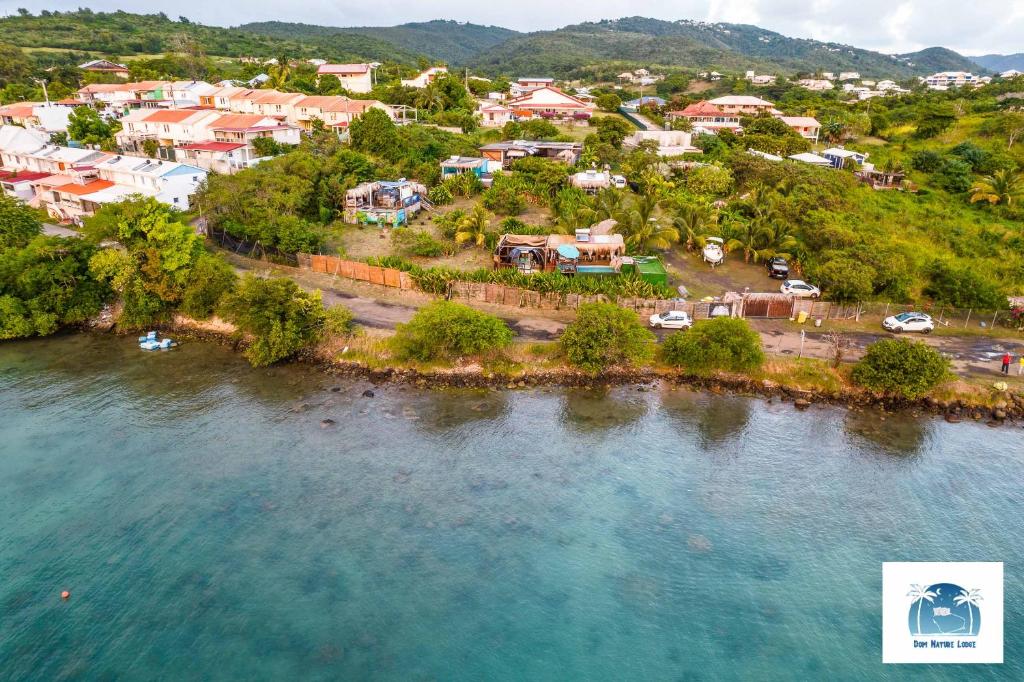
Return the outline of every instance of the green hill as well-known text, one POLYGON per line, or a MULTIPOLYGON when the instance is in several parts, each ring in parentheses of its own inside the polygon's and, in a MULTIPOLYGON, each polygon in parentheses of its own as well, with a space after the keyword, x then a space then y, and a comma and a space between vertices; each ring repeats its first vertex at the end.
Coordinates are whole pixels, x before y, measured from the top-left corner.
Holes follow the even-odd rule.
POLYGON ((564 78, 588 72, 587 67, 606 61, 736 71, 750 68, 780 71, 786 73, 825 71, 857 71, 866 76, 905 78, 938 70, 969 68, 971 61, 951 51, 935 48, 910 55, 892 56, 839 44, 787 37, 755 26, 683 20, 672 22, 638 17, 582 23, 552 31, 540 32, 514 37, 476 58, 470 64, 484 71, 494 73, 544 73, 564 78), (920 56, 922 63, 907 63, 920 56))
POLYGON ((982 68, 994 72, 1002 72, 1010 70, 1024 71, 1024 53, 1009 54, 1011 55, 992 54, 970 57, 969 59, 982 68))
POLYGON ((340 36, 306 36, 299 40, 259 34, 246 30, 201 25, 184 20, 172 20, 163 13, 146 15, 123 12, 102 13, 86 9, 73 12, 45 12, 39 15, 17 15, 0 18, 0 41, 24 48, 43 48, 85 52, 120 57, 142 54, 151 55, 170 51, 180 36, 188 36, 194 39, 207 54, 228 57, 252 56, 275 57, 282 54, 292 57, 310 58, 316 57, 337 61, 383 60, 415 63, 417 54, 378 38, 356 33, 340 36))
POLYGON ((913 71, 915 75, 927 75, 942 71, 970 71, 978 69, 978 65, 968 58, 946 48, 938 47, 932 47, 916 52, 896 55, 897 58, 907 64, 913 71))
POLYGON ((262 22, 240 25, 237 29, 293 40, 305 40, 309 38, 347 40, 357 36, 386 41, 407 51, 450 63, 463 63, 505 41, 521 34, 505 28, 442 20, 435 20, 421 23, 410 23, 392 27, 356 27, 346 28, 282 22, 262 22))

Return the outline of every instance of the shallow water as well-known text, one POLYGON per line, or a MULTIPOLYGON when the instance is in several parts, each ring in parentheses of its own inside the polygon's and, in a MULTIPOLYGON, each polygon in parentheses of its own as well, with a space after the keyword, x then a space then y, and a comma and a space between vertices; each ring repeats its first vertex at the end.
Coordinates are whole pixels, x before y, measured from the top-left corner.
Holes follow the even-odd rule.
POLYGON ((430 392, 379 386, 373 398, 361 398, 366 382, 339 382, 298 367, 251 370, 223 347, 191 343, 169 353, 142 354, 131 339, 71 336, 0 346, 0 679, 444 679, 448 680, 1023 679, 1024 593, 1020 570, 1024 531, 1024 433, 1019 429, 890 417, 831 408, 803 412, 746 398, 619 388, 606 393, 570 390, 430 392), (881 661, 880 569, 883 560, 1001 560, 1006 562, 1006 664, 1002 666, 882 666, 881 661))

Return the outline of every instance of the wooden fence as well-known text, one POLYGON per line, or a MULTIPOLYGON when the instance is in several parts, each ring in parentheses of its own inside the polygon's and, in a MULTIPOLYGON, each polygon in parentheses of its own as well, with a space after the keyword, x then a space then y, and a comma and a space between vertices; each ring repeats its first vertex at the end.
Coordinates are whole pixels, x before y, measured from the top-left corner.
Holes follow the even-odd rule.
POLYGON ((373 266, 363 262, 344 260, 333 256, 302 254, 298 254, 299 267, 310 268, 313 272, 323 273, 395 288, 407 290, 415 288, 415 282, 408 273, 392 268, 373 266))

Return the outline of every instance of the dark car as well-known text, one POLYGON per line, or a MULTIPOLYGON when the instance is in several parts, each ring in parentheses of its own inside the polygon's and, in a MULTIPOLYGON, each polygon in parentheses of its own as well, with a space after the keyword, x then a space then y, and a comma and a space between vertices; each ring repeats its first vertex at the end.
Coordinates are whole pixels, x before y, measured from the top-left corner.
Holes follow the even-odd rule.
POLYGON ((766 268, 770 277, 774 278, 783 279, 788 278, 789 272, 788 262, 783 257, 772 257, 766 261, 766 268))

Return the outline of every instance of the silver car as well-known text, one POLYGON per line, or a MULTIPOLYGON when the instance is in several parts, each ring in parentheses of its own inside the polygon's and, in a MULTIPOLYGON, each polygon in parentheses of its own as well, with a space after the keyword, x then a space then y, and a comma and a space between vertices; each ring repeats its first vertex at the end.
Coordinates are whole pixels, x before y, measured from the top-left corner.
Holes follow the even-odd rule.
POLYGON ((686 311, 668 311, 661 313, 651 315, 649 319, 650 326, 657 328, 689 329, 692 325, 692 320, 686 311))

